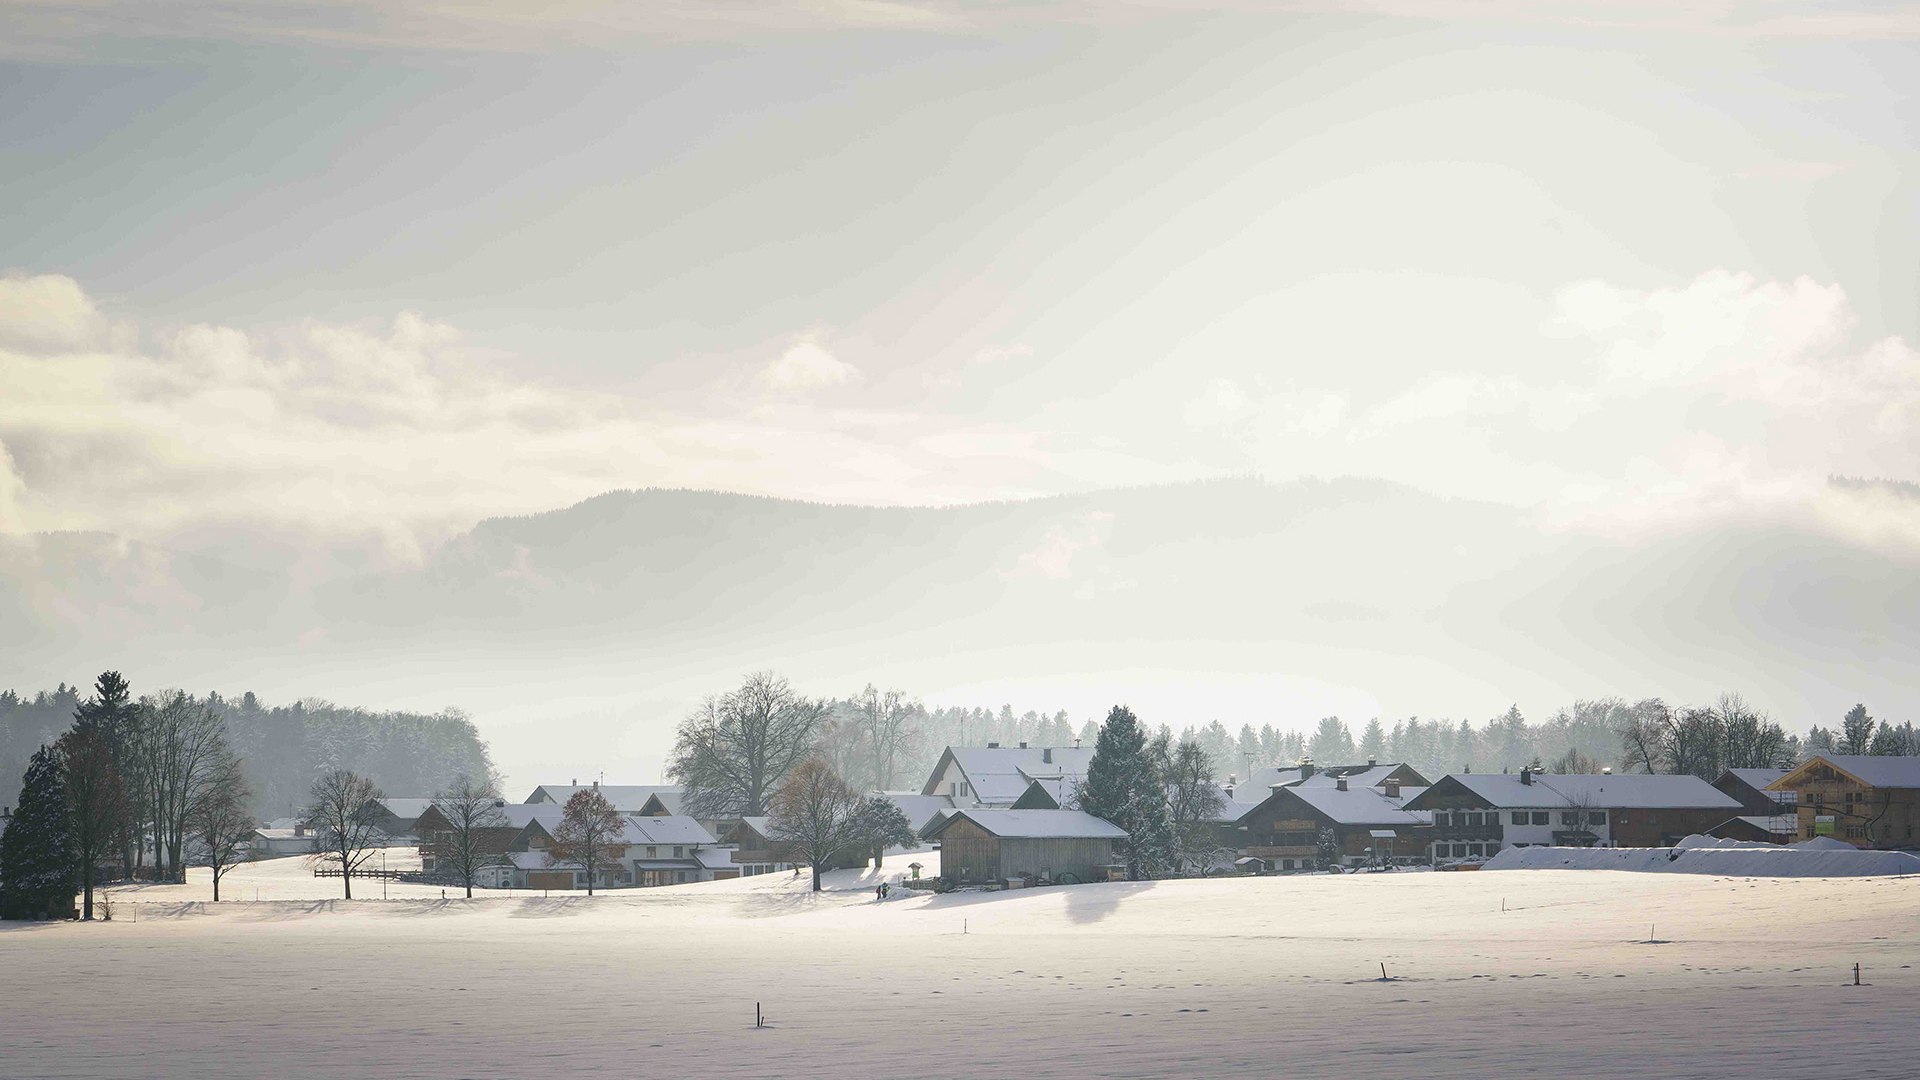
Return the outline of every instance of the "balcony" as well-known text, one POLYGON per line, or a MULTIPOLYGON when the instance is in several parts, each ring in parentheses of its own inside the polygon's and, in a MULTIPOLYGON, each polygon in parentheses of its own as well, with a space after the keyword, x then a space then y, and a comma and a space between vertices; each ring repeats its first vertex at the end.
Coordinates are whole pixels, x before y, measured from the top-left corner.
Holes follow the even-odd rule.
POLYGON ((1418 835, 1423 839, 1431 841, 1450 842, 1485 841, 1502 839, 1502 827, 1498 823, 1489 825, 1460 825, 1434 826, 1430 829, 1421 831, 1418 835))

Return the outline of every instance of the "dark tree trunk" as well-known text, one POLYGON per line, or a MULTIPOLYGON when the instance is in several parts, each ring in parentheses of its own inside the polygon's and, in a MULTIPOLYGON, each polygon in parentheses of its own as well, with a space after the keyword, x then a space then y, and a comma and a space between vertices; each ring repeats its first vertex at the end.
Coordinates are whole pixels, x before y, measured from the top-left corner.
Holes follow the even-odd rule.
POLYGON ((821 872, 821 866, 819 862, 815 861, 810 864, 812 875, 812 891, 817 892, 822 891, 821 872))

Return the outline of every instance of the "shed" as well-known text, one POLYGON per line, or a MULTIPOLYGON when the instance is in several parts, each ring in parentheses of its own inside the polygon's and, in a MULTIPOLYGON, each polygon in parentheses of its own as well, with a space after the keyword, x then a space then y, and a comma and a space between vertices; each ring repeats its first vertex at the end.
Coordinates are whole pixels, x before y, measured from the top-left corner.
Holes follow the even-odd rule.
POLYGON ((1128 833, 1109 822, 1081 811, 1067 810, 957 809, 930 827, 930 838, 941 841, 943 871, 955 884, 974 885, 1032 878, 1051 883, 1081 883, 1104 877, 1103 867, 1115 862, 1115 844, 1126 839, 1128 833))

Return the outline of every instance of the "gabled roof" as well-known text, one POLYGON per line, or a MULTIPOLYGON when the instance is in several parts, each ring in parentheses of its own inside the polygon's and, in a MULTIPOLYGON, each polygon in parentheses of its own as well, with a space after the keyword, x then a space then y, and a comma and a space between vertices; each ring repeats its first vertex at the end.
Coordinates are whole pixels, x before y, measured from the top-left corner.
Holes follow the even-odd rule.
POLYGON ((1849 755, 1817 754, 1773 783, 1778 786, 1788 781, 1801 782, 1799 774, 1813 766, 1823 762, 1853 777, 1866 785, 1877 788, 1920 788, 1920 757, 1905 756, 1849 755))
POLYGON ((664 789, 653 792, 637 811, 644 814, 651 814, 657 809, 668 816, 681 816, 683 811, 684 790, 678 789, 671 790, 664 789))
POLYGON ((710 870, 738 868, 733 858, 734 848, 700 847, 692 853, 694 858, 704 868, 710 870))
POLYGON ((1492 807, 1551 808, 1585 805, 1597 809, 1724 809, 1738 812, 1742 804, 1696 776, 1686 775, 1614 774, 1538 774, 1528 785, 1516 774, 1450 774, 1424 792, 1418 800, 1409 799, 1409 809, 1430 809, 1425 804, 1446 785, 1466 789, 1492 807))
POLYGON ((1039 777, 1030 781, 1027 788, 1011 808, 1026 809, 1057 809, 1065 807, 1072 801, 1083 778, 1075 776, 1039 777))
POLYGON ((1734 768, 1725 770, 1720 780, 1732 777, 1757 790, 1765 790, 1771 784, 1787 775, 1790 770, 1766 768, 1734 768))
POLYGON ((716 842, 697 820, 689 817, 655 817, 634 815, 626 818, 627 826, 619 842, 630 845, 682 845, 709 846, 716 842))
MULTIPOLYGON (((678 795, 685 789, 678 785, 602 785, 597 786, 602 796, 618 811, 625 813, 639 812, 651 796, 665 791, 678 795)), ((578 791, 593 789, 597 785, 550 785, 537 786, 524 802, 530 804, 549 802, 562 806, 578 791)))
MULTIPOLYGON (((1236 784, 1229 798, 1231 802, 1253 806, 1264 802, 1276 786, 1337 786, 1338 779, 1347 779, 1350 787, 1379 787, 1398 772, 1405 787, 1428 787, 1427 779, 1406 763, 1391 762, 1314 767, 1311 775, 1303 777, 1306 766, 1258 767, 1252 770, 1244 782, 1236 784)), ((1239 816, 1229 806, 1229 817, 1236 820, 1239 816)))
POLYGON ((935 784, 950 762, 958 765, 970 788, 970 797, 981 804, 1006 806, 1019 799, 1031 781, 1041 777, 1085 776, 1094 751, 1089 747, 1001 747, 947 747, 931 773, 921 793, 931 795, 935 784))
POLYGON ((1340 790, 1334 785, 1317 785, 1312 783, 1277 790, 1274 796, 1297 799, 1340 825, 1418 826, 1431 824, 1431 813, 1405 810, 1404 804, 1427 788, 1402 788, 1402 796, 1398 799, 1390 798, 1377 788, 1356 786, 1350 783, 1347 790, 1340 790))
POLYGON ((937 837, 953 825, 954 821, 965 818, 995 837, 1048 839, 1063 838, 1126 839, 1127 833, 1116 825, 1082 811, 1072 810, 1021 810, 975 808, 954 810, 931 828, 929 838, 937 837))
POLYGON ((417 818, 433 805, 433 800, 429 798, 383 798, 376 801, 396 818, 411 822, 417 818))

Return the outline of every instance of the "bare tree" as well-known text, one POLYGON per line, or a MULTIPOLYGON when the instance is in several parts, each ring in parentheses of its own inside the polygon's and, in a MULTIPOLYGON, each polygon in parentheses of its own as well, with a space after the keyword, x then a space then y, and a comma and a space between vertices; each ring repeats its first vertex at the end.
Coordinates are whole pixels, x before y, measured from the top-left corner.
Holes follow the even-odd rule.
POLYGON ((245 845, 253 832, 254 820, 246 808, 252 793, 239 760, 229 750, 221 754, 211 771, 208 781, 199 792, 188 815, 188 827, 197 834, 205 852, 212 876, 212 899, 219 902, 221 882, 228 870, 244 860, 245 845))
POLYGON ((690 815, 703 818, 727 818, 765 814, 770 797, 796 765, 814 753, 816 736, 827 710, 826 703, 801 697, 785 679, 766 671, 749 675, 740 687, 718 699, 709 698, 680 725, 669 767, 670 776, 687 787, 683 803, 690 815))
POLYGON ((870 683, 855 700, 864 735, 875 787, 880 790, 891 790, 895 783, 900 759, 911 752, 919 734, 913 720, 923 711, 917 702, 909 702, 901 690, 880 691, 870 683))
POLYGON ((1215 765, 1201 744, 1183 741, 1169 751, 1163 764, 1170 813, 1174 834, 1176 865, 1185 873, 1204 873, 1220 848, 1218 824, 1225 807, 1224 793, 1216 778, 1215 765))
POLYGON ((594 787, 574 792, 565 806, 562 819, 554 832, 551 854, 558 861, 575 863, 584 869, 588 894, 593 895, 596 879, 599 873, 616 862, 624 845, 627 821, 594 787))
POLYGON ((483 869, 500 864, 506 858, 504 845, 500 841, 500 830, 508 828, 509 822, 501 808, 497 785, 489 779, 477 780, 463 773, 454 783, 434 797, 433 804, 448 826, 434 841, 436 865, 451 872, 463 886, 467 897, 471 899, 476 878, 483 869))
POLYGON ((98 861, 115 851, 122 841, 125 810, 124 791, 115 763, 110 735, 101 725, 82 718, 59 741, 56 748, 67 793, 72 851, 77 861, 83 898, 83 920, 93 920, 98 861))
POLYGON ((770 802, 772 838, 784 842, 797 861, 805 861, 812 870, 812 891, 821 891, 821 871, 854 840, 853 827, 860 800, 824 760, 814 756, 796 766, 770 802))
POLYGON ((141 776, 140 786, 150 806, 149 826, 152 830, 156 871, 163 870, 169 880, 184 881, 182 855, 188 815, 225 747, 224 724, 218 713, 181 691, 172 691, 147 701, 144 719, 137 729, 135 754, 141 776))
POLYGON ((1628 710, 1626 721, 1619 731, 1623 752, 1623 768, 1651 773, 1664 772, 1666 763, 1663 747, 1664 733, 1671 720, 1671 712, 1662 700, 1656 698, 1641 701, 1628 710))
POLYGON ((305 826, 314 834, 316 847, 314 861, 337 861, 341 870, 345 899, 352 899, 351 888, 352 873, 376 851, 372 843, 379 832, 368 809, 369 804, 383 796, 372 780, 345 769, 335 769, 321 775, 313 784, 308 805, 303 813, 305 826))

